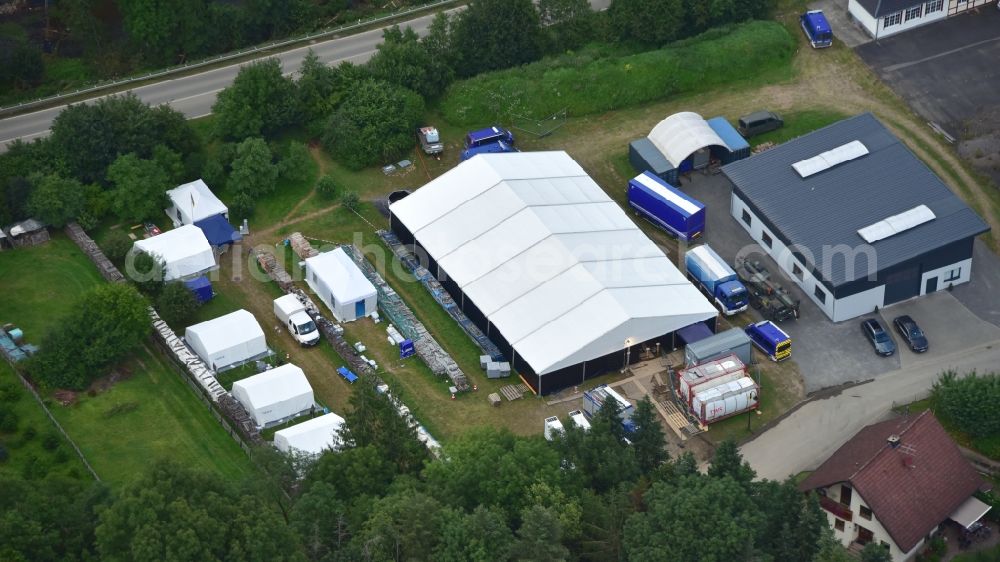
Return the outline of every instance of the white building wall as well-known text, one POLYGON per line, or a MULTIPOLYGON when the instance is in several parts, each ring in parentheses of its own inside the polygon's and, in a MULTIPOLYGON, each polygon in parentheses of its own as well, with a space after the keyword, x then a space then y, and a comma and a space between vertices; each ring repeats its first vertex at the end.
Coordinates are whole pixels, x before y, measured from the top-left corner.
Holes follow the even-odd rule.
MULTIPOLYGON (((337 301, 335 296, 322 278, 316 276, 307 263, 306 268, 306 282, 313 291, 332 313, 335 318, 338 322, 349 322, 357 319, 355 304, 360 299, 347 302, 341 302, 337 301)), ((368 316, 377 311, 377 293, 365 298, 365 316, 368 316)))
POLYGON ((956 15, 971 9, 994 3, 994 0, 946 0, 947 10, 947 16, 956 15))
POLYGON ((762 221, 753 212, 740 197, 733 193, 731 200, 731 213, 733 217, 768 254, 773 258, 787 278, 792 281, 833 321, 847 320, 865 314, 873 312, 876 306, 882 307, 884 303, 884 285, 835 300, 830 290, 811 274, 807 267, 796 259, 793 254, 775 234, 769 231, 762 221), (817 286, 827 295, 823 302, 816 295, 817 286), (744 210, 751 216, 750 226, 746 224, 742 217, 744 210), (765 231, 772 240, 770 249, 763 241, 765 231), (793 273, 795 264, 802 273, 801 277, 793 273))
MULTIPOLYGON (((921 539, 910 551, 904 552, 897 546, 883 526, 878 520, 877 514, 873 513, 871 520, 860 517, 860 507, 868 505, 856 490, 852 489, 852 497, 850 509, 853 515, 852 521, 844 521, 844 531, 838 531, 835 524, 839 519, 833 514, 824 510, 835 537, 843 546, 848 547, 857 540, 860 526, 872 532, 875 543, 888 543, 893 562, 908 562, 915 559, 916 555, 925 543, 925 539, 921 539)), ((840 501, 841 484, 836 484, 825 489, 827 497, 835 501, 840 501)), ((938 531, 936 526, 929 534, 938 531)))
POLYGON ((848 13, 867 33, 873 37, 876 35, 876 25, 875 18, 870 14, 855 0, 849 0, 848 7, 848 13))
POLYGON ((972 259, 970 258, 935 270, 927 271, 922 274, 921 281, 920 295, 926 294, 927 280, 935 277, 938 279, 937 288, 938 291, 946 289, 950 285, 956 285, 970 281, 971 276, 972 259))
MULTIPOLYGON (((855 0, 849 0, 848 9, 850 15, 873 37, 879 39, 891 36, 904 31, 943 19, 949 14, 953 14, 949 3, 954 3, 958 0, 945 0, 942 9, 930 13, 926 13, 927 5, 934 2, 925 2, 922 7, 921 16, 907 21, 904 9, 900 18, 900 23, 886 27, 884 26, 886 16, 875 18, 870 14, 855 0)), ((988 0, 968 0, 968 5, 976 1, 985 3, 988 0)))

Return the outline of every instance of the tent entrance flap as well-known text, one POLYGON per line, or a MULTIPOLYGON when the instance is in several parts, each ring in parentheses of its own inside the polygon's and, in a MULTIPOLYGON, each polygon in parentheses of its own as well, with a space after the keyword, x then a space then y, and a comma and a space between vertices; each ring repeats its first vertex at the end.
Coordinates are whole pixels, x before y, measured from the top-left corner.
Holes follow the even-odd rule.
POLYGON ((960 525, 967 529, 982 518, 982 517, 993 507, 972 496, 967 499, 948 517, 960 525))

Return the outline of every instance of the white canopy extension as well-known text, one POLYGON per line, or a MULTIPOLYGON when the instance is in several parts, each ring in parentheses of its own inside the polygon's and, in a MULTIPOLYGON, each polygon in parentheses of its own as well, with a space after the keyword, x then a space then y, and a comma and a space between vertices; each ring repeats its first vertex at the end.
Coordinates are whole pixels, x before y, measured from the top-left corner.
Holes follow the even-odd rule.
POLYGON ((279 431, 274 434, 274 446, 281 451, 288 453, 293 451, 313 455, 319 455, 325 450, 334 450, 337 446, 338 436, 346 420, 333 412, 324 415, 279 431))
POLYGON ((194 225, 185 225, 180 227, 146 239, 136 241, 134 245, 135 249, 151 255, 164 263, 164 280, 169 281, 197 275, 216 268, 215 256, 211 247, 202 230, 194 225))
POLYGON ((218 371, 238 363, 264 356, 268 353, 264 332, 252 314, 245 310, 239 310, 226 315, 188 327, 185 333, 185 341, 211 369, 218 371))
POLYGON ((337 249, 306 259, 306 282, 334 314, 338 321, 345 322, 368 315, 377 310, 377 293, 375 288, 353 260, 341 247, 337 249))
POLYGON ((867 148, 861 141, 855 140, 845 144, 824 152, 814 157, 793 163, 792 166, 801 177, 805 178, 833 167, 839 164, 859 158, 870 153, 867 148))
POLYGON ((298 367, 289 363, 239 381, 233 384, 232 394, 247 410, 260 428, 288 418, 311 409, 314 405, 313 391, 302 370, 298 367))
POLYGON ((463 163, 391 206, 393 215, 399 220, 513 347, 515 352, 540 375, 624 349, 625 342, 638 343, 716 316, 716 310, 571 157, 562 151, 481 155, 463 163))
POLYGON ((967 529, 984 516, 993 507, 974 497, 970 496, 966 501, 961 504, 949 518, 967 529))
POLYGON ((672 165, 676 168, 693 153, 703 148, 714 146, 729 147, 698 113, 690 112, 679 112, 668 117, 655 126, 648 136, 649 140, 659 149, 672 165))
POLYGON ((215 195, 201 178, 192 182, 181 185, 166 192, 171 202, 171 207, 165 210, 167 214, 177 227, 183 224, 192 224, 198 221, 220 214, 228 216, 228 209, 215 195))
POLYGON ((925 205, 922 204, 914 208, 887 218, 857 231, 860 236, 868 243, 873 243, 910 229, 930 221, 937 217, 932 210, 925 205))

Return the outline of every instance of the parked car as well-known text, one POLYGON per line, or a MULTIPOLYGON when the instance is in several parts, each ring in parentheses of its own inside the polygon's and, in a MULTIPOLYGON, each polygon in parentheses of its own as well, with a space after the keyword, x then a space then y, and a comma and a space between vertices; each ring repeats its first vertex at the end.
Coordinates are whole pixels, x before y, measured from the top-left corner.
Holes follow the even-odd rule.
POLYGON ((893 323, 899 333, 912 351, 916 353, 922 353, 927 351, 929 347, 929 343, 925 335, 915 321, 907 314, 894 318, 893 323))
POLYGON ((739 118, 737 128, 740 134, 746 138, 772 131, 781 128, 784 123, 780 116, 772 112, 766 111, 757 111, 739 118))
POLYGON ((879 355, 888 357, 894 354, 896 349, 895 344, 888 332, 883 327, 877 319, 868 319, 861 322, 861 327, 864 334, 872 345, 876 353, 879 355))

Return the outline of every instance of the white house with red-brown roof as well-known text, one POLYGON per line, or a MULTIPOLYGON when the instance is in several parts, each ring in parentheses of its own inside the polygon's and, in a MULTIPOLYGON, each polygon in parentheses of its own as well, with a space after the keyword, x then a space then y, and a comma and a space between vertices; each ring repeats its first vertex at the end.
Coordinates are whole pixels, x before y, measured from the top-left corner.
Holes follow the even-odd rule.
POLYGON ((872 542, 886 546, 894 562, 913 560, 925 542, 949 519, 967 528, 977 522, 991 507, 972 496, 983 486, 983 481, 931 412, 926 411, 918 415, 902 417, 867 426, 842 446, 799 486, 800 490, 816 492, 836 537, 845 547, 860 546, 872 542))

